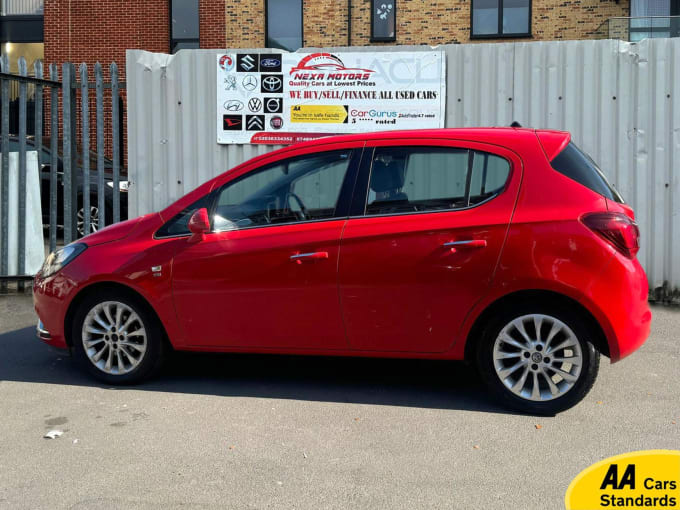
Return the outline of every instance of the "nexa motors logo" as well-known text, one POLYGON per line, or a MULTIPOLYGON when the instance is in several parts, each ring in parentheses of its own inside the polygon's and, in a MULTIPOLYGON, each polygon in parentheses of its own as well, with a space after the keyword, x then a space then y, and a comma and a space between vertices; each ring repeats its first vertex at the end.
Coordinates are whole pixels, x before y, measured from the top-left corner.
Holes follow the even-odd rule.
POLYGON ((347 68, 341 60, 335 55, 328 53, 313 53, 305 57, 299 61, 298 65, 291 69, 290 74, 294 75, 294 79, 303 80, 320 80, 324 79, 335 80, 369 80, 371 73, 375 72, 374 70, 357 68, 347 68))

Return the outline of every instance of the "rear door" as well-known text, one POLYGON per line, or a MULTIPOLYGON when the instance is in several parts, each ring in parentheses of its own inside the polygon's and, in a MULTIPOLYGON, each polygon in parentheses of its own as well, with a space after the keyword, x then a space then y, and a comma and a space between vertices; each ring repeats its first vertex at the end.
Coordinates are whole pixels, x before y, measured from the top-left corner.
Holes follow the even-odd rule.
POLYGON ((350 218, 344 230, 340 250, 339 279, 343 316, 351 348, 368 351, 417 352, 444 352, 451 346, 467 313, 488 289, 504 242, 518 192, 522 170, 521 161, 512 151, 495 146, 471 142, 390 140, 365 151, 350 218))

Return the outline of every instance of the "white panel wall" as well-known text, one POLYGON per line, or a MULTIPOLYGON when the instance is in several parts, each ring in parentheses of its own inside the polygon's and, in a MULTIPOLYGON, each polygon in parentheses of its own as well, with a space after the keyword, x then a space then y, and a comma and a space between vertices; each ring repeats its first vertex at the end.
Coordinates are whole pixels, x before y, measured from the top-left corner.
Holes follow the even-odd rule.
MULTIPOLYGON (((594 158, 626 199, 635 208, 642 233, 640 259, 647 272, 652 290, 664 286, 680 299, 680 87, 680 38, 646 40, 637 44, 611 40, 457 45, 443 45, 447 58, 446 127, 477 126, 508 126, 514 119, 527 127, 570 130, 575 141, 594 158)), ((210 178, 258 154, 273 150, 275 146, 251 145, 217 145, 215 127, 215 55, 228 50, 184 50, 173 56, 133 50, 127 51, 129 170, 132 183, 129 195, 130 216, 159 210, 210 178)), ((343 51, 428 51, 430 47, 334 48, 343 51)), ((267 50, 238 50, 256 52, 267 50)))

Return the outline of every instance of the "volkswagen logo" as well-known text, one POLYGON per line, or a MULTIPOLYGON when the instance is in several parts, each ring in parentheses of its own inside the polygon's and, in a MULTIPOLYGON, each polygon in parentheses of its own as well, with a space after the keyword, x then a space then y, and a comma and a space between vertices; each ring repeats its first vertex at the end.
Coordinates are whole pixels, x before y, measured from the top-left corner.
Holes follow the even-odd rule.
POLYGON ((262 101, 258 98, 254 97, 256 98, 251 98, 248 103, 248 107, 251 112, 255 113, 259 112, 262 107, 262 101))
POLYGON ((229 100, 224 103, 224 107, 226 111, 235 112, 240 111, 243 109, 244 105, 241 101, 235 100, 229 100))
POLYGON ((257 79, 254 75, 250 75, 250 74, 245 76, 242 82, 243 88, 248 91, 250 91, 254 90, 257 86, 257 79))
POLYGON ((282 81, 281 77, 273 75, 269 75, 262 79, 262 87, 264 91, 269 92, 279 92, 282 88, 282 81))

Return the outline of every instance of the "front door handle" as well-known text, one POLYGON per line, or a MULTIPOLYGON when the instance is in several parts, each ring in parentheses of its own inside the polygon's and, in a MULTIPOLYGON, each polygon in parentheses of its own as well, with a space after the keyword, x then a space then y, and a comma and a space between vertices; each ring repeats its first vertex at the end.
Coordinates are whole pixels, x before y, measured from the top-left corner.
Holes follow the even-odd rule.
POLYGON ((303 261, 311 261, 321 259, 328 259, 328 252, 310 252, 306 253, 300 253, 294 254, 290 256, 290 260, 300 265, 303 261))
POLYGON ((450 248, 451 252, 454 253, 460 248, 482 248, 487 246, 487 241, 484 239, 470 239, 472 240, 450 241, 442 244, 443 248, 444 247, 450 248))

